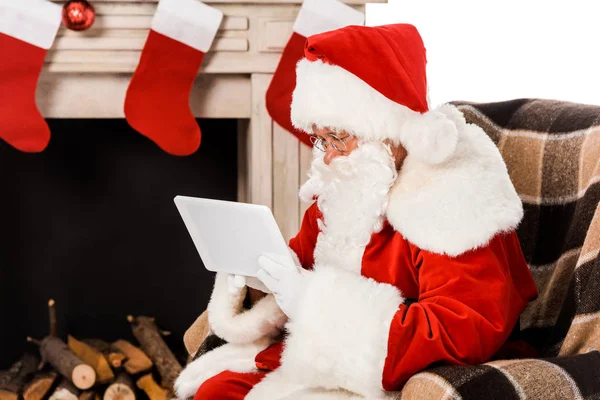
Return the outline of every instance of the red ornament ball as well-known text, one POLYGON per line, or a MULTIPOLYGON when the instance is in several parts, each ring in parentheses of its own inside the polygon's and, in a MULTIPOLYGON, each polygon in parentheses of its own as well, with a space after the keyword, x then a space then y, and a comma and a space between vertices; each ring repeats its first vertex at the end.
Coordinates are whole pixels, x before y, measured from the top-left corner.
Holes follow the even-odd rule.
POLYGON ((63 23, 68 29, 76 31, 83 31, 89 29, 95 21, 95 11, 93 6, 86 0, 69 0, 63 7, 62 15, 63 23))

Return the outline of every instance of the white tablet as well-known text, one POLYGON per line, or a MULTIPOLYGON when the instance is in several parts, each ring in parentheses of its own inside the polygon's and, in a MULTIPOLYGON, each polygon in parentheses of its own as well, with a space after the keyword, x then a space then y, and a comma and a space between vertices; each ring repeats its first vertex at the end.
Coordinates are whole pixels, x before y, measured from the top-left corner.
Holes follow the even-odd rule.
POLYGON ((188 230, 206 269, 215 272, 223 272, 251 277, 255 277, 259 269, 258 259, 261 253, 273 253, 289 258, 290 263, 293 263, 292 256, 270 209, 265 206, 200 198, 177 196, 174 201, 188 230))

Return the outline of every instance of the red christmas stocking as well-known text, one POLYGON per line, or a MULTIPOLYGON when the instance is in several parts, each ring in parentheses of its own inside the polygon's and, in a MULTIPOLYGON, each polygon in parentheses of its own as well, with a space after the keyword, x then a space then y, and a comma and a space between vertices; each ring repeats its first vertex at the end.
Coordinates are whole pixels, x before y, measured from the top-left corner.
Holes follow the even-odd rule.
POLYGON ((195 0, 161 0, 153 19, 150 32, 141 55, 141 59, 127 91, 124 110, 128 123, 136 130, 153 141, 166 152, 179 156, 190 155, 198 149, 201 141, 201 132, 189 107, 190 93, 205 54, 211 46, 223 17, 222 12, 195 0))
POLYGON ((26 152, 39 152, 45 149, 50 139, 50 130, 36 104, 35 94, 38 81, 47 51, 52 46, 61 22, 61 6, 47 1, 17 0, 19 1, 0 1, 0 138, 19 150, 26 152))
POLYGON ((296 65, 303 57, 306 38, 312 35, 336 29, 350 25, 364 25, 364 14, 336 0, 305 0, 300 10, 294 26, 293 33, 284 50, 279 64, 266 94, 266 106, 271 118, 284 128, 292 133, 303 142, 311 146, 309 136, 297 130, 292 126, 290 112, 293 91, 296 83, 296 65))

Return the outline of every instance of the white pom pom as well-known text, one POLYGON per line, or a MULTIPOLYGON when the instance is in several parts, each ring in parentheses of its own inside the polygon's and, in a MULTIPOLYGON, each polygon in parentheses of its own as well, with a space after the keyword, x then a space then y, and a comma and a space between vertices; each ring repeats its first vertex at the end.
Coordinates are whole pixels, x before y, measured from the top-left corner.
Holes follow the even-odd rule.
POLYGON ((437 109, 429 111, 423 114, 418 114, 413 117, 403 125, 400 135, 400 141, 410 155, 430 164, 438 164, 447 160, 455 151, 458 139, 458 129, 457 125, 462 121, 464 124, 464 118, 460 112, 454 107, 450 105, 443 105, 437 109))

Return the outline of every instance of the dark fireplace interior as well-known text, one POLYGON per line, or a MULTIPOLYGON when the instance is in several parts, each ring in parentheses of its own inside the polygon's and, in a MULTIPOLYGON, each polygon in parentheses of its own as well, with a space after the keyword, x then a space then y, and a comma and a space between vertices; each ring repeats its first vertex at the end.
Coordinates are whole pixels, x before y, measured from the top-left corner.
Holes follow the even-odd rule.
POLYGON ((24 154, 0 141, 0 326, 0 369, 7 368, 27 350, 35 351, 35 346, 26 342, 26 337, 42 338, 48 334, 48 299, 56 299, 58 334, 63 339, 69 334, 79 338, 101 338, 108 341, 123 339, 134 341, 126 315, 145 315, 155 317, 160 328, 173 332, 165 341, 179 357, 184 357, 182 338, 184 331, 206 307, 213 283, 213 275, 205 270, 172 200, 177 194, 235 201, 237 193, 237 120, 198 120, 204 135, 200 149, 190 157, 175 157, 164 152, 148 139, 132 130, 125 120, 49 120, 52 137, 48 148, 40 154, 24 154))

